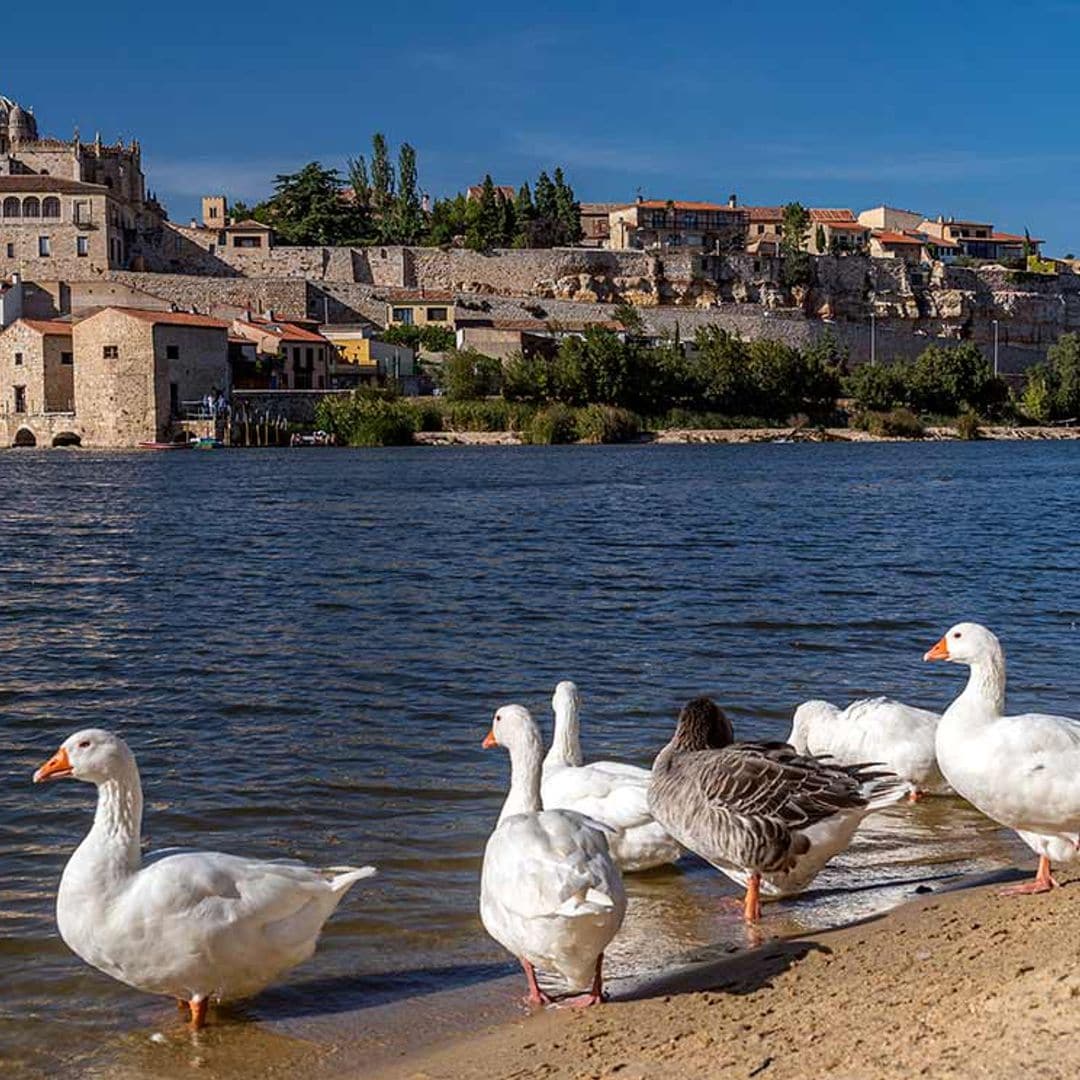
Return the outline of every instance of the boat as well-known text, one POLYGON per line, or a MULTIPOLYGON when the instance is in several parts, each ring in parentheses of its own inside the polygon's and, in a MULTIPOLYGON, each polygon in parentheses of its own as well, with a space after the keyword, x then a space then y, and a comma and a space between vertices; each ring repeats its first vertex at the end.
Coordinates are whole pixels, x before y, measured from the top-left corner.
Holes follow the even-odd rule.
POLYGON ((148 440, 137 443, 139 449, 159 451, 186 450, 191 448, 193 444, 190 442, 163 442, 148 440))
POLYGON ((222 440, 212 437, 207 436, 197 438, 190 444, 194 449, 201 450, 209 450, 223 448, 225 445, 222 440))

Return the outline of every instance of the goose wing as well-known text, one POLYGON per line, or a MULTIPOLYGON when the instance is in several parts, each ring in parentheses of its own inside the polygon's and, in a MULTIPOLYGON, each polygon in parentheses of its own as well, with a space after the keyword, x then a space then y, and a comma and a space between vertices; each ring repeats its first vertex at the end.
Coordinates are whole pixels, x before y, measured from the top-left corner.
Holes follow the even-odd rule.
POLYGON ((622 831, 648 824, 652 819, 648 804, 649 771, 615 762, 598 762, 586 766, 565 768, 545 777, 542 788, 542 797, 545 808, 571 810, 622 831))

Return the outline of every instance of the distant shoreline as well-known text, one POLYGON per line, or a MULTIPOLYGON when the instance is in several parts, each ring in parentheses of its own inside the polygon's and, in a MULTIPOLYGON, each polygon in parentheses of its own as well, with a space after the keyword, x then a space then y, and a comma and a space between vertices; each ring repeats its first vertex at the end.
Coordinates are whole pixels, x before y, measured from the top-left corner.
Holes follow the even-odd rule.
MULTIPOLYGON (((962 441, 955 427, 926 427, 922 438, 876 435, 854 428, 795 428, 667 429, 643 434, 631 443, 662 445, 775 443, 874 442, 962 441)), ((441 431, 437 432, 419 432, 414 435, 414 444, 428 446, 518 446, 527 444, 519 433, 504 431, 486 432, 441 431)), ((1068 441, 1080 439, 1080 427, 1026 427, 986 426, 979 429, 978 440, 995 441, 1068 441)))

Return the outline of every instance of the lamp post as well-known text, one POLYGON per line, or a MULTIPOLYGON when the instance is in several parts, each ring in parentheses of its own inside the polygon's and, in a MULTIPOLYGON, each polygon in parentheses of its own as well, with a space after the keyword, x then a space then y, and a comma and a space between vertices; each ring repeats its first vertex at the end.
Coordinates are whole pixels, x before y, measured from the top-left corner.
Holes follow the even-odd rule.
POLYGON ((876 314, 871 311, 870 318, 870 363, 872 366, 876 365, 876 314))
POLYGON ((995 378, 999 373, 999 319, 993 319, 994 337, 993 367, 995 378))

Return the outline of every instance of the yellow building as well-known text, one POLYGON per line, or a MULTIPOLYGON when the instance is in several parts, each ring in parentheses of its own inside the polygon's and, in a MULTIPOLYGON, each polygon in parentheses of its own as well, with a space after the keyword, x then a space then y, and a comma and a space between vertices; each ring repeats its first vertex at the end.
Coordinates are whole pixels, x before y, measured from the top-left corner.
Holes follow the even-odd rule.
POLYGON ((387 307, 386 326, 440 326, 455 329, 455 297, 453 293, 416 289, 391 289, 384 294, 387 307))

